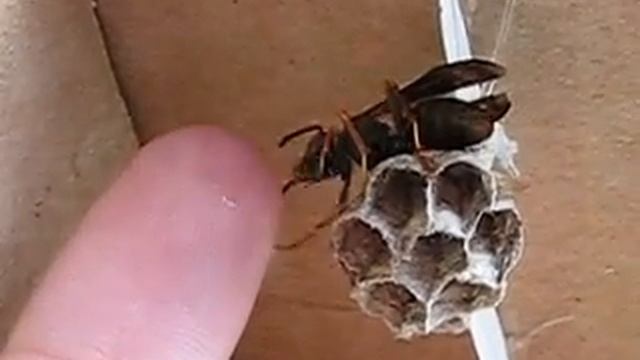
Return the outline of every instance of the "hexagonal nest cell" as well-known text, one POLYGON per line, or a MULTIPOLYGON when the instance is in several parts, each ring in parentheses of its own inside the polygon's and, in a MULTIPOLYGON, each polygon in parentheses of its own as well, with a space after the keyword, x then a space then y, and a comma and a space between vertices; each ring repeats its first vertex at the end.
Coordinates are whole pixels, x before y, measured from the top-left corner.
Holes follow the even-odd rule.
POLYGON ((422 168, 423 161, 416 156, 402 155, 387 160, 373 170, 362 200, 342 216, 333 227, 332 244, 336 258, 348 276, 352 286, 352 295, 365 313, 383 320, 397 337, 406 339, 432 333, 446 333, 457 334, 467 329, 470 312, 484 307, 497 306, 503 298, 507 284, 507 275, 514 267, 522 252, 523 232, 520 217, 513 204, 499 203, 500 192, 494 171, 475 163, 467 153, 457 159, 449 153, 446 158, 436 159, 437 169, 422 168))
POLYGON ((464 248, 464 240, 445 233, 434 233, 430 235, 417 238, 412 248, 406 252, 406 257, 399 259, 395 267, 396 277, 401 280, 417 295, 426 301, 434 295, 450 277, 452 272, 461 272, 467 267, 467 257, 464 248))
POLYGON ((454 279, 445 285, 438 296, 429 307, 429 315, 428 322, 426 326, 427 330, 442 333, 450 332, 459 333, 465 330, 464 325, 468 320, 468 316, 473 310, 484 307, 494 306, 499 302, 501 294, 500 289, 496 289, 483 284, 475 284, 454 279))
POLYGON ((384 221, 391 227, 397 229, 403 229, 414 219, 426 224, 426 199, 425 195, 426 181, 423 174, 409 169, 404 169, 386 168, 377 176, 373 179, 371 189, 371 209, 384 221))
POLYGON ((477 224, 475 232, 468 242, 469 250, 474 253, 479 254, 484 254, 487 258, 491 259, 491 264, 497 273, 497 282, 502 281, 507 274, 513 267, 521 255, 522 249, 522 223, 518 215, 513 208, 504 210, 488 211, 482 214, 477 224))
POLYGON ((460 220, 461 229, 465 234, 469 231, 479 214, 491 204, 494 193, 491 177, 488 173, 468 162, 454 162, 438 172, 434 182, 434 205, 439 213, 448 211, 453 212, 460 220))
POLYGON ((338 233, 333 244, 335 253, 337 254, 340 264, 353 282, 358 282, 363 281, 371 277, 389 275, 391 272, 391 260, 392 254, 380 232, 369 224, 362 220, 357 218, 347 220, 340 224, 338 233))
POLYGON ((397 333, 399 337, 407 338, 416 332, 423 332, 426 321, 426 308, 423 302, 418 299, 412 292, 402 285, 390 280, 366 284, 357 292, 353 295, 359 303, 370 315, 382 318, 391 329, 397 333))

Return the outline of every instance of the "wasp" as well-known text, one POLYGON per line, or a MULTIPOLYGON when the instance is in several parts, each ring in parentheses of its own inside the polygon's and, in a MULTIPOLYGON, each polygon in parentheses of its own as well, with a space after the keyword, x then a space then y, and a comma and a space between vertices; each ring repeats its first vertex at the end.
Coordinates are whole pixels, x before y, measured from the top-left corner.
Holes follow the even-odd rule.
POLYGON ((451 92, 469 86, 496 80, 507 73, 504 67, 491 61, 480 59, 471 59, 437 66, 428 71, 402 88, 392 81, 385 81, 385 99, 354 116, 342 111, 339 115, 341 126, 326 127, 316 124, 303 127, 285 135, 278 144, 281 148, 302 135, 313 134, 307 143, 304 153, 294 166, 291 179, 286 182, 282 190, 284 194, 298 184, 311 185, 325 180, 338 178, 344 182, 338 198, 338 204, 342 206, 347 202, 354 168, 358 166, 366 173, 384 160, 402 154, 411 154, 427 150, 460 150, 479 143, 486 139, 492 134, 495 122, 501 119, 510 110, 511 102, 505 93, 491 95, 469 102, 448 96, 451 92))

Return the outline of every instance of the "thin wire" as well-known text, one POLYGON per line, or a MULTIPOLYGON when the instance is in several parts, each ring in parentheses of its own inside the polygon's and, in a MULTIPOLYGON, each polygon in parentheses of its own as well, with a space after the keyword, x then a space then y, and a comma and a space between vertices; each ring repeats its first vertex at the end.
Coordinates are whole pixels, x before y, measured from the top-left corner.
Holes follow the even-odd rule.
POLYGON ((506 1, 501 18, 499 31, 496 37, 496 40, 492 54, 492 59, 497 60, 500 51, 502 47, 506 42, 511 28, 513 17, 514 11, 517 4, 517 0, 506 0, 506 1))
MULTIPOLYGON (((517 0, 506 0, 501 17, 499 30, 496 39, 493 51, 492 52, 491 58, 494 62, 498 60, 499 54, 507 40, 510 32, 513 21, 513 17, 517 4, 517 0)), ((490 94, 494 92, 495 87, 497 83, 495 80, 486 85, 485 93, 490 94)))

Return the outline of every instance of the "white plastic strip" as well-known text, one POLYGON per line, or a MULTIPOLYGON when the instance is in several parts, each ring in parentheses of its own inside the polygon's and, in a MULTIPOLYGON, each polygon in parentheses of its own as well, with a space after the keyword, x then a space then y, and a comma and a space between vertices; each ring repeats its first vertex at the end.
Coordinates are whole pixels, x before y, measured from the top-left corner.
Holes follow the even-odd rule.
MULTIPOLYGON (((440 29, 444 50, 445 58, 447 62, 452 62, 470 59, 473 55, 469 36, 463 12, 459 0, 439 0, 440 20, 440 29)), ((457 90, 456 97, 466 100, 474 100, 481 97, 482 93, 479 85, 457 90)))
MULTIPOLYGON (((495 308, 487 308, 472 313, 470 319, 470 329, 478 360, 509 360, 504 332, 498 313, 495 308)), ((439 0, 440 22, 440 27, 446 62, 452 62, 472 58, 472 50, 465 18, 459 0, 439 0)), ((456 91, 456 96, 469 101, 483 96, 481 86, 474 86, 456 91)))
POLYGON ((485 308, 472 313, 470 317, 470 326, 473 343, 479 360, 509 360, 507 349, 506 341, 498 313, 495 308, 485 308))

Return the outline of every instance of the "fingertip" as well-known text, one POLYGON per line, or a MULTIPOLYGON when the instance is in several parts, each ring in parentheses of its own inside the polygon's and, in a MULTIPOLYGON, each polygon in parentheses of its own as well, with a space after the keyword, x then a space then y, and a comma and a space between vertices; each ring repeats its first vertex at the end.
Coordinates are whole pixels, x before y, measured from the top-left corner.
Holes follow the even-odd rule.
POLYGON ((173 172, 179 167, 182 174, 209 182, 220 181, 222 186, 231 192, 256 194, 252 198, 272 209, 278 209, 281 205, 281 196, 276 178, 267 166, 261 154, 254 144, 224 129, 215 126, 195 125, 169 133, 154 140, 141 149, 138 161, 146 166, 155 167, 173 172))
POLYGON ((151 142, 142 149, 119 179, 93 207, 51 270, 21 319, 8 345, 8 353, 25 353, 25 349, 38 349, 61 358, 165 358, 167 353, 194 358, 225 358, 231 353, 249 315, 271 252, 271 246, 278 227, 281 198, 276 181, 257 150, 249 143, 219 128, 208 126, 194 126, 170 133, 151 142))

